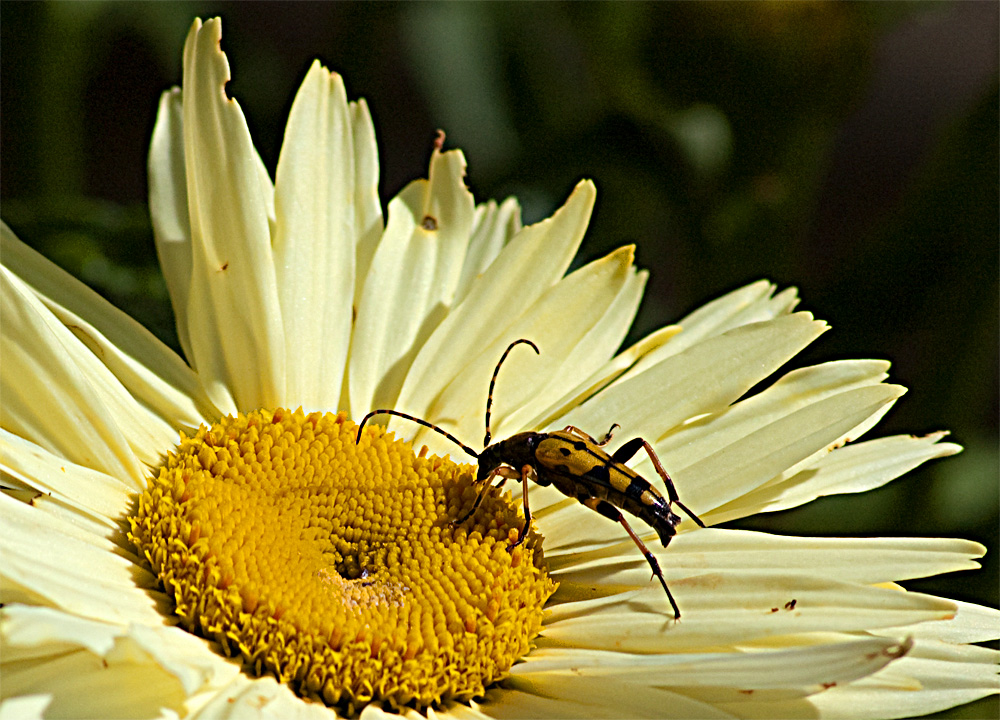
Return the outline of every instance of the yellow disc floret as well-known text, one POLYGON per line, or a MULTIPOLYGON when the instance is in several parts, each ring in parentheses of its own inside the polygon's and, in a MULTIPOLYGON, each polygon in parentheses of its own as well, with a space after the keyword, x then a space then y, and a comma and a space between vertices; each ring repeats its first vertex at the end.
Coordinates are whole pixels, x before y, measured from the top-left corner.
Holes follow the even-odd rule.
POLYGON ((240 654, 255 673, 269 672, 304 695, 341 705, 351 712, 368 701, 421 708, 450 699, 465 700, 481 694, 527 652, 541 626, 544 603, 556 587, 545 571, 539 537, 531 532, 522 546, 507 551, 523 521, 513 504, 491 491, 475 515, 456 528, 452 522, 469 510, 477 492, 470 467, 437 457, 417 457, 409 445, 372 426, 355 445, 356 425, 343 416, 276 409, 230 417, 181 441, 140 496, 129 536, 173 598, 183 627, 217 641, 228 655, 240 654))

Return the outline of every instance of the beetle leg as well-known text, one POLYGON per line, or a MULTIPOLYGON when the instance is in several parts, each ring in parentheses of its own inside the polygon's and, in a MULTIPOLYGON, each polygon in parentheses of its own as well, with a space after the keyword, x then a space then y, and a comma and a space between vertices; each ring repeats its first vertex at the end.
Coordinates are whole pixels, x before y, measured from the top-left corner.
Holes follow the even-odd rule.
POLYGON ((614 423, 601 441, 598 441, 577 427, 571 425, 567 426, 562 430, 564 432, 573 434, 597 446, 605 446, 611 439, 615 429, 621 427, 618 423, 614 423))
POLYGON ((473 516, 478 509, 485 495, 491 487, 501 488, 508 479, 521 477, 517 472, 512 469, 503 466, 499 466, 492 471, 485 481, 471 509, 461 517, 451 522, 452 526, 460 525, 473 516), (497 476, 501 478, 499 483, 495 486, 492 485, 492 479, 497 476))
POLYGON ((644 441, 640 438, 636 438, 627 442, 617 449, 612 455, 612 460, 617 463, 623 464, 629 461, 643 445, 644 441))
POLYGON ((663 480, 666 487, 670 503, 675 504, 680 508, 701 527, 706 527, 703 521, 685 506, 680 500, 672 480, 661 464, 658 457, 649 443, 641 438, 636 438, 620 448, 612 458, 617 462, 623 462, 632 457, 640 445, 645 448, 657 472, 663 480), (630 452, 626 456, 624 452, 627 448, 630 452), (619 454, 625 456, 620 459, 619 454))
POLYGON ((516 541, 508 545, 508 551, 512 550, 523 542, 530 527, 531 517, 528 499, 528 480, 530 476, 534 480, 536 475, 533 467, 526 463, 522 468, 520 476, 522 483, 522 493, 525 521, 516 541))
POLYGON ((674 612, 674 620, 680 620, 680 611, 666 584, 657 559, 632 529, 619 510, 613 505, 607 501, 592 497, 581 499, 582 504, 595 511, 607 518, 620 523, 639 549, 651 567, 654 576, 658 579, 666 594, 674 612))

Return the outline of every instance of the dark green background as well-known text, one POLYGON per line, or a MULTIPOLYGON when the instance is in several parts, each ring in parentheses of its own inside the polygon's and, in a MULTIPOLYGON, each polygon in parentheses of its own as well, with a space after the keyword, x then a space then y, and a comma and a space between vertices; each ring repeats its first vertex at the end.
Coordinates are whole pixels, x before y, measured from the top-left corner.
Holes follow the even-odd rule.
MULTIPOLYGON (((424 174, 436 128, 447 130, 447 145, 465 150, 471 187, 479 200, 518 195, 528 223, 550 214, 581 176, 595 179, 600 199, 579 262, 589 261, 624 243, 638 243, 638 265, 652 270, 646 298, 629 342, 728 290, 762 277, 799 287, 805 307, 834 326, 798 363, 849 357, 889 358, 893 379, 911 389, 870 436, 949 429, 966 452, 932 464, 874 493, 823 499, 803 509, 756 518, 739 525, 797 534, 957 536, 978 540, 991 548, 982 571, 905 584, 909 587, 994 606, 998 604, 998 5, 994 3, 707 3, 613 4, 37 3, 2 2, 0 6, 0 141, 2 216, 20 236, 177 346, 165 289, 156 264, 147 211, 145 161, 159 93, 180 80, 181 48, 192 19, 220 14, 234 79, 228 87, 244 109, 258 148, 273 174, 288 107, 310 61, 316 56, 345 76, 350 97, 366 97, 374 117, 382 165, 381 196, 386 202, 409 180, 424 174)), ((942 715, 969 718, 998 716, 995 698, 942 715)))

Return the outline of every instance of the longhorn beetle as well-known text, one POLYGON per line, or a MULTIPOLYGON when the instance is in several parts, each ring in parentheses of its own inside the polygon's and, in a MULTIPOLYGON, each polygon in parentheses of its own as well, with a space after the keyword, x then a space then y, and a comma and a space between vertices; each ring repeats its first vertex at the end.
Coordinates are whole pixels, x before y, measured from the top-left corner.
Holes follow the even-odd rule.
POLYGON ((494 388, 500 368, 511 350, 519 344, 527 344, 538 354, 538 347, 528 339, 518 339, 509 345, 499 360, 490 382, 486 408, 484 449, 478 453, 441 428, 417 417, 390 408, 370 411, 359 424, 356 442, 360 441, 362 429, 369 419, 378 414, 389 414, 413 421, 448 438, 478 462, 477 482, 483 485, 470 511, 452 523, 456 525, 464 522, 476 512, 494 477, 499 477, 498 489, 510 478, 522 481, 525 522, 516 540, 507 547, 509 551, 523 542, 531 522, 527 482, 529 478, 541 486, 553 485, 556 489, 609 519, 620 523, 642 553, 665 592, 674 612, 675 621, 680 618, 680 611, 666 584, 657 560, 627 522, 618 508, 640 519, 656 531, 663 546, 667 547, 682 519, 671 510, 674 503, 700 526, 705 524, 680 501, 674 485, 649 443, 641 438, 632 439, 610 455, 603 449, 619 424, 613 424, 600 442, 572 425, 550 433, 523 432, 491 445, 490 419, 494 388), (647 481, 624 464, 641 449, 645 450, 667 489, 667 500, 647 481))

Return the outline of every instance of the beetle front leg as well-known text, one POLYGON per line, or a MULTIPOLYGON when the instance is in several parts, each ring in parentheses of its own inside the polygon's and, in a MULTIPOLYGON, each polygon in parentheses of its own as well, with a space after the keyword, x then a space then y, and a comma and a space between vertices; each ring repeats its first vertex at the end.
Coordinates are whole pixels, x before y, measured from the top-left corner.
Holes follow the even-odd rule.
POLYGON ((507 479, 517 479, 521 475, 511 468, 501 466, 494 469, 486 479, 471 509, 461 517, 455 520, 450 523, 452 527, 460 525, 473 516, 478 509, 485 495, 491 487, 502 488, 507 479), (495 486, 492 485, 492 479, 498 476, 501 478, 499 483, 495 486))
POLYGON ((522 467, 520 475, 522 483, 522 493, 525 521, 516 541, 508 545, 509 552, 519 545, 522 544, 530 527, 531 517, 528 500, 528 480, 530 476, 534 480, 536 476, 534 468, 527 464, 522 467))

